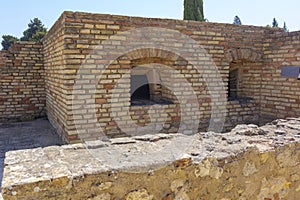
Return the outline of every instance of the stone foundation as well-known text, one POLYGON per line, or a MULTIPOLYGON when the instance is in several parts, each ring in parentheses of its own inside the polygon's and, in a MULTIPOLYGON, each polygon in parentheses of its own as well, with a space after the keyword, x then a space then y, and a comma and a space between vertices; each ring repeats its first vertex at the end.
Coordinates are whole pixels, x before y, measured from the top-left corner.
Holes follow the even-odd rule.
POLYGON ((300 118, 285 120, 277 120, 263 127, 258 127, 254 125, 240 125, 228 133, 222 134, 209 132, 201 133, 191 136, 176 134, 167 135, 163 134, 138 136, 131 138, 112 139, 105 141, 96 141, 84 144, 69 145, 60 147, 56 146, 51 147, 9 152, 6 155, 4 175, 2 186, 2 194, 5 199, 108 199, 144 200, 159 199, 165 200, 180 199, 188 200, 203 199, 259 199, 263 200, 296 199, 300 196, 300 174, 299 170, 300 154, 300 118))

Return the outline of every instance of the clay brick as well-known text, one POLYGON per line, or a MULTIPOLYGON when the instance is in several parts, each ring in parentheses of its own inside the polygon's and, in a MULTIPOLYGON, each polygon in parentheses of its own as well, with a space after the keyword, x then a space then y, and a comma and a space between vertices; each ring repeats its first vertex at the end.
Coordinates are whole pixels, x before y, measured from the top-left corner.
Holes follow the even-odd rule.
POLYGON ((101 25, 97 24, 94 26, 98 29, 106 29, 106 25, 102 24, 101 25))
POLYGON ((118 25, 107 25, 107 29, 111 29, 116 30, 120 29, 120 26, 118 25))
POLYGON ((90 34, 91 30, 89 29, 82 29, 81 28, 80 33, 85 34, 90 34))

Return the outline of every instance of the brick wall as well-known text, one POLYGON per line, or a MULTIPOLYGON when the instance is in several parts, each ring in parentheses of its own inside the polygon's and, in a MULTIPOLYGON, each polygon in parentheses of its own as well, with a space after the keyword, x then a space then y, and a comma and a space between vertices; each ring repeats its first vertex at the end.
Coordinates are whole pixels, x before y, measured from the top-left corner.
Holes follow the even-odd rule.
POLYGON ((13 46, 7 51, 0 51, 0 71, 1 69, 0 78, 0 122, 27 120, 29 120, 46 115, 45 114, 45 92, 44 73, 42 47, 41 43, 27 42, 21 42, 23 43, 18 43, 13 46))
POLYGON ((300 115, 300 82, 297 77, 291 78, 281 76, 281 70, 283 66, 300 66, 300 32, 291 32, 293 33, 274 34, 269 36, 264 45, 264 65, 262 73, 261 106, 261 113, 263 116, 263 118, 272 118, 270 119, 279 118, 294 117, 300 115))
POLYGON ((239 101, 238 100, 230 101, 228 102, 227 106, 227 110, 228 112, 224 126, 224 130, 226 131, 230 131, 232 129, 233 125, 242 124, 258 124, 259 120, 259 109, 256 101, 252 99, 243 99, 239 101))
MULTIPOLYGON (((67 120, 68 106, 66 102, 68 98, 66 92, 68 88, 66 83, 69 79, 67 74, 65 74, 66 68, 65 62, 64 60, 65 56, 63 54, 65 50, 64 46, 68 41, 63 38, 63 16, 58 19, 58 20, 48 32, 42 41, 43 43, 44 62, 45 68, 45 81, 47 112, 48 119, 55 128, 60 136, 65 140, 66 134, 68 130, 67 120)), ((69 81, 72 83, 72 80, 69 81)))
POLYGON ((0 65, 3 66, 5 65, 6 60, 6 56, 8 52, 5 50, 1 50, 0 53, 0 65))
POLYGON ((299 65, 299 32, 285 33, 281 29, 214 23, 209 23, 163 19, 155 19, 72 12, 64 12, 44 38, 42 44, 26 43, 18 44, 9 51, 0 51, 1 81, 0 117, 3 122, 12 119, 24 120, 43 115, 45 103, 49 120, 64 140, 68 142, 80 142, 80 139, 93 139, 107 135, 115 137, 124 135, 123 129, 134 132, 138 129, 145 131, 158 130, 160 126, 162 132, 174 132, 192 127, 199 122, 199 129, 193 131, 202 131, 210 128, 209 123, 214 124, 213 128, 221 126, 225 117, 225 125, 223 130, 227 130, 240 123, 256 123, 292 116, 299 116, 299 81, 281 76, 281 66, 299 65), (130 69, 145 65, 156 70, 160 82, 151 85, 152 95, 157 100, 162 100, 168 102, 157 106, 147 105, 132 106, 130 97, 131 77, 130 69), (229 70, 238 68, 237 78, 238 98, 227 101, 229 70), (163 128, 156 123, 166 122, 163 128), (152 41, 152 46, 147 43, 147 39, 152 41), (190 106, 189 110, 184 110, 185 106, 190 106), (142 127, 152 124, 148 129, 142 127), (196 103, 200 106, 192 107, 196 103))
MULTIPOLYGON (((263 64, 264 40, 266 35, 283 32, 281 30, 250 26, 236 26, 228 24, 206 23, 177 20, 153 19, 85 13, 64 12, 62 16, 44 39, 45 50, 49 49, 49 45, 55 43, 59 46, 56 61, 45 56, 46 69, 52 68, 57 74, 57 70, 53 66, 59 67, 59 74, 54 78, 47 77, 48 98, 56 93, 57 97, 48 102, 48 115, 52 119, 54 125, 59 127, 60 132, 65 136, 67 141, 79 142, 78 133, 86 132, 86 138, 96 138, 106 134, 117 136, 123 134, 118 127, 119 123, 124 124, 130 129, 130 120, 135 121, 144 126, 150 120, 146 113, 150 106, 130 107, 130 74, 125 73, 134 67, 136 62, 146 62, 152 59, 159 58, 158 63, 169 66, 183 74, 183 78, 190 82, 199 102, 200 108, 200 116, 201 129, 207 129, 212 112, 212 107, 222 110, 226 105, 220 103, 220 99, 226 98, 218 86, 217 79, 208 63, 212 62, 216 65, 224 84, 226 93, 230 65, 231 61, 239 63, 242 73, 243 96, 254 99, 241 105, 238 101, 225 103, 231 113, 226 120, 226 129, 233 126, 237 123, 248 122, 257 122, 257 114, 259 110, 261 79, 261 71, 263 64), (168 42, 170 52, 159 49, 149 50, 142 48, 129 52, 121 57, 117 57, 120 49, 125 46, 135 38, 121 34, 125 31, 132 31, 136 28, 155 27, 171 29, 180 32, 164 33, 155 39, 163 44, 168 42), (205 51, 199 56, 203 58, 196 63, 203 71, 197 72, 194 65, 186 61, 193 58, 191 52, 184 52, 186 41, 176 42, 165 41, 161 38, 175 38, 180 33, 185 34, 196 41, 205 51), (123 86, 119 91, 118 101, 112 106, 112 94, 121 76, 124 80, 123 86), (95 104, 96 116, 88 112, 84 107, 95 104), (78 73, 83 88, 72 90, 78 79, 78 73), (203 76, 209 77, 213 90, 209 90, 203 76), (118 111, 118 123, 113 118, 112 109, 118 111), (183 55, 175 55, 172 49, 182 49, 183 55), (211 97, 212 93, 219 95, 216 102, 212 102, 211 97), (82 98, 72 99, 73 92, 80 94, 82 98), (243 120, 254 114, 253 120, 243 120), (115 62, 109 63, 110 59, 115 57, 115 62), (97 49, 101 45, 107 49, 97 49), (103 129, 104 133, 99 133, 99 128, 103 129), (211 60, 206 57, 209 53, 211 60), (230 126, 227 122, 233 122, 230 126), (55 36, 56 40, 50 39, 55 36), (97 91, 93 94, 91 90, 97 91), (104 58, 99 56, 99 52, 104 58), (110 44, 105 43, 109 40, 110 44), (229 116, 234 119, 228 119, 229 116)), ((179 105, 163 106, 174 110, 165 118, 177 120, 172 124, 177 124, 180 119, 179 105)), ((189 96, 181 90, 181 86, 175 83, 171 86, 179 92, 174 96, 189 96)), ((168 79, 177 80, 173 73, 168 79)), ((225 114, 220 112, 216 118, 221 118, 225 114)), ((175 130, 176 126, 170 126, 169 130, 175 130)), ((47 70, 48 74, 53 76, 53 72, 47 70)), ((165 97, 172 95, 165 91, 165 97)), ((138 44, 138 39, 132 44, 138 44)), ((173 123, 167 123, 167 127, 173 123)))

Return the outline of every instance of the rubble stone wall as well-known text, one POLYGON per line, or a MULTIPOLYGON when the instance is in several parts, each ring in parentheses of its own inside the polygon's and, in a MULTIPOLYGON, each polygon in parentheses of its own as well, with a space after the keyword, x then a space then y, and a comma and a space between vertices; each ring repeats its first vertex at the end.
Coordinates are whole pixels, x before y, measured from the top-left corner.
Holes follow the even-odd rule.
POLYGON ((297 199, 300 194, 300 174, 299 170, 300 156, 300 131, 300 119, 277 120, 261 128, 255 125, 239 125, 229 133, 201 133, 191 136, 176 134, 147 135, 131 138, 113 139, 103 142, 95 142, 57 147, 59 146, 27 150, 13 151, 6 154, 4 174, 2 185, 2 194, 4 199, 99 199, 103 200, 118 199, 134 200, 179 199, 185 200, 204 199, 256 199, 260 200, 297 199))

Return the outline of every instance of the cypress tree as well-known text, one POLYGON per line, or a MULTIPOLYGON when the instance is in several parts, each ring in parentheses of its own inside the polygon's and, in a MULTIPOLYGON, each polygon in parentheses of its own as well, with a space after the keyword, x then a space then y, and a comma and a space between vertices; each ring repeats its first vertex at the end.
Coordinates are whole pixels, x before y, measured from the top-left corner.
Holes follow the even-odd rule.
POLYGON ((273 20, 272 27, 274 28, 278 28, 278 23, 275 17, 273 20))
POLYGON ((238 25, 242 25, 242 23, 239 17, 237 16, 235 16, 233 24, 238 25))
POLYGON ((184 20, 202 21, 205 21, 204 17, 203 6, 203 0, 184 0, 184 20))
POLYGON ((286 22, 284 22, 284 27, 283 28, 285 32, 289 32, 288 28, 286 24, 286 22))

